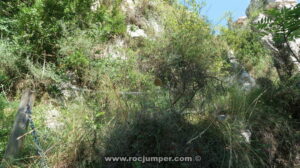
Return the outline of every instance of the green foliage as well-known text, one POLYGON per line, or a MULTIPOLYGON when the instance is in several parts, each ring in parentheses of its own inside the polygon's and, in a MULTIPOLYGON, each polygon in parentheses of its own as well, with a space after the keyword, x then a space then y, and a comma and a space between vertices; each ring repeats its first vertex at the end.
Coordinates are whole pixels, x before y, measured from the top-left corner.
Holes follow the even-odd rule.
MULTIPOLYGON (((1 29, 5 31, 1 36, 7 36, 11 38, 16 39, 21 46, 29 46, 30 48, 28 51, 34 60, 41 62, 45 59, 41 55, 47 54, 47 56, 55 55, 59 47, 57 43, 60 38, 62 38, 63 32, 63 24, 68 30, 78 26, 80 29, 86 29, 94 25, 99 25, 98 29, 103 32, 103 38, 106 38, 124 33, 125 29, 125 18, 119 7, 120 2, 115 2, 110 6, 101 5, 101 8, 93 12, 91 10, 92 0, 82 0, 70 1, 58 0, 60 1, 52 0, 42 0, 29 4, 20 2, 15 8, 15 13, 9 15, 11 21, 7 20, 8 16, 4 13, 1 17, 1 29)), ((56 61, 55 57, 47 57, 47 60, 56 61)), ((2 2, 6 5, 11 6, 9 2, 2 2)))
POLYGON ((89 59, 82 53, 84 52, 78 51, 74 51, 74 53, 72 53, 72 54, 68 56, 63 59, 63 63, 66 68, 76 71, 81 71, 87 68, 89 64, 89 59))
POLYGON ((14 43, 11 43, 4 40, 0 40, 0 65, 1 63, 0 72, 0 83, 6 88, 10 87, 14 82, 14 78, 15 80, 20 77, 21 71, 23 67, 21 62, 21 59, 18 52, 16 52, 17 50, 17 48, 14 43))
POLYGON ((189 102, 194 97, 195 93, 205 86, 206 82, 214 76, 222 75, 224 74, 220 73, 225 66, 225 61, 221 58, 224 56, 223 43, 212 35, 209 25, 196 13, 198 6, 194 6, 193 12, 189 12, 184 8, 179 8, 171 15, 164 16, 166 24, 165 29, 165 35, 159 41, 154 41, 146 43, 147 47, 145 55, 146 60, 153 62, 154 59, 156 63, 149 68, 155 73, 156 77, 162 81, 164 87, 170 89, 173 95, 173 103, 176 104, 182 97, 185 103, 189 102))
POLYGON ((0 95, 0 122, 1 126, 0 124, 1 129, 0 134, 1 139, 0 140, 0 158, 2 158, 5 147, 5 143, 7 139, 8 138, 3 138, 1 137, 5 137, 5 136, 7 132, 2 129, 4 123, 2 123, 4 120, 5 115, 4 114, 4 109, 6 105, 6 101, 2 95, 1 93, 0 95))
POLYGON ((2 120, 4 115, 3 112, 4 109, 6 105, 6 101, 3 95, 1 93, 0 98, 0 113, 1 111, 0 116, 0 120, 2 120))
POLYGON ((259 21, 257 25, 258 28, 263 30, 267 33, 271 33, 273 35, 273 39, 275 43, 279 44, 284 43, 288 41, 290 41, 300 37, 300 30, 299 26, 300 22, 299 20, 300 14, 300 5, 299 3, 296 7, 292 8, 271 9, 267 11, 266 10, 267 17, 264 18, 259 21))
POLYGON ((16 111, 14 109, 18 108, 14 102, 9 102, 7 99, 6 94, 8 93, 2 93, 4 92, 0 93, 0 157, 2 160, 5 151, 8 140, 8 136, 9 138, 10 131, 13 125, 13 119, 16 111))
POLYGON ((267 5, 268 1, 266 0, 255 0, 257 1, 252 1, 249 7, 247 8, 246 13, 248 18, 254 18, 260 14, 258 13, 261 13, 266 5, 267 5))
MULTIPOLYGON (((290 105, 285 106, 280 103, 284 103, 290 102, 286 99, 280 99, 283 98, 277 94, 281 93, 275 88, 279 87, 269 81, 261 85, 261 88, 257 88, 247 93, 243 91, 237 86, 227 88, 223 93, 217 90, 210 90, 212 97, 208 100, 209 96, 203 99, 210 103, 205 103, 200 109, 206 109, 210 112, 219 115, 221 114, 226 116, 225 120, 222 121, 221 130, 225 137, 229 140, 227 145, 232 148, 232 153, 241 153, 237 151, 243 151, 243 156, 238 156, 239 159, 231 158, 233 165, 241 165, 239 167, 260 167, 276 165, 279 166, 283 166, 283 164, 293 164, 290 158, 296 155, 292 149, 295 149, 295 138, 293 132, 293 123, 289 118, 288 106, 291 107, 290 105), (249 130, 251 133, 250 144, 246 144, 240 139, 236 138, 242 130, 249 130), (277 159, 281 159, 287 161, 283 163, 270 161, 270 158, 277 159)), ((286 167, 290 167, 291 165, 286 165, 286 167)))
POLYGON ((248 28, 243 28, 235 27, 231 29, 225 29, 225 28, 221 30, 221 38, 225 40, 229 46, 235 53, 236 58, 246 67, 249 72, 263 60, 266 60, 268 57, 268 52, 265 48, 260 39, 260 35, 254 32, 253 32, 248 28))
MULTIPOLYGON (((20 80, 26 78, 33 78, 35 82, 40 83, 49 84, 48 78, 51 81, 58 81, 60 77, 58 77, 59 73, 64 74, 60 71, 68 69, 72 71, 76 71, 77 75, 82 75, 92 53, 93 42, 102 43, 117 35, 121 35, 126 31, 125 17, 123 13, 120 9, 120 1, 116 1, 103 4, 96 11, 91 11, 91 5, 95 2, 92 0, 77 0, 73 1, 55 0, 40 0, 38 1, 1 1, 1 7, 7 7, 0 14, 0 37, 6 40, 1 40, 0 48, 1 56, 1 64, 5 65, 0 68, 1 82, 7 87, 15 87, 20 80), (85 33, 84 37, 79 37, 84 40, 74 39, 79 36, 77 32, 85 33), (80 60, 80 63, 75 62, 80 60)), ((41 84, 37 84, 39 88, 41 84)))
POLYGON ((108 9, 108 7, 104 6, 101 5, 99 12, 97 15, 97 17, 100 21, 101 22, 100 26, 100 30, 103 31, 104 36, 107 38, 111 37, 115 35, 121 35, 126 31, 125 16, 121 11, 121 9, 116 5, 113 6, 113 9, 108 9))
MULTIPOLYGON (((295 143, 292 124, 299 111, 299 100, 298 77, 278 86, 268 79, 258 82, 261 87, 246 92, 221 80, 228 77, 227 48, 235 50, 237 58, 248 68, 260 73, 259 65, 265 68, 269 53, 264 49, 257 34, 246 28, 223 29, 220 35, 214 35, 210 25, 200 14, 201 5, 194 0, 187 1, 188 7, 184 7, 169 0, 143 1, 148 5, 136 7, 139 18, 158 19, 163 31, 153 37, 145 28, 148 38, 133 38, 123 35, 126 30, 125 16, 120 8, 121 1, 100 1, 101 5, 96 11, 91 11, 92 0, 68 0, 8 1, 0 2, 7 9, 0 11, 0 27, 2 39, 0 43, 0 82, 5 85, 3 93, 9 89, 9 97, 0 95, 0 157, 2 155, 17 107, 5 99, 14 99, 11 89, 15 91, 15 85, 28 85, 24 83, 33 83, 37 96, 37 100, 33 109, 33 118, 50 167, 154 167, 241 167, 245 168, 262 167, 292 167, 295 143), (105 162, 101 159, 105 156, 202 156, 202 162, 188 162, 148 163, 144 164, 137 162, 131 163, 105 162), (250 130, 252 134, 249 144, 241 134, 243 130, 250 130), (225 119, 219 119, 219 115, 226 115, 225 119), (277 159, 287 164, 277 163, 277 159), (21 78, 25 81, 18 83, 21 78)), ((22 156, 17 163, 21 167, 39 167, 31 135, 28 134, 22 156)))
POLYGON ((274 63, 276 66, 279 76, 281 80, 286 80, 291 77, 294 73, 298 71, 295 67, 295 63, 300 63, 300 55, 295 52, 290 45, 289 41, 292 41, 300 37, 300 30, 299 26, 300 22, 299 20, 300 6, 299 3, 296 7, 292 8, 271 9, 266 11, 267 17, 261 19, 255 26, 262 31, 262 35, 271 34, 276 48, 278 53, 274 55, 274 63))

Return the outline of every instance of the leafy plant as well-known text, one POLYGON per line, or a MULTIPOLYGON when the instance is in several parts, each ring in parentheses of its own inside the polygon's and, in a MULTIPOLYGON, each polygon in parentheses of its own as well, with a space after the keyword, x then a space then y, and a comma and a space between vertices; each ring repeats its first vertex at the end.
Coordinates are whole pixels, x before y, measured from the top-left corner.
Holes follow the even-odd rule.
POLYGON ((296 7, 290 8, 286 8, 286 7, 279 9, 271 9, 267 11, 266 12, 266 17, 261 19, 256 26, 260 29, 264 31, 263 34, 266 35, 270 33, 271 33, 276 46, 280 45, 285 44, 287 45, 289 50, 298 63, 300 63, 300 55, 297 55, 290 47, 288 42, 300 37, 300 26, 299 28, 300 22, 299 18, 300 16, 300 5, 299 3, 296 7))
POLYGON ((263 44, 260 36, 258 33, 254 32, 248 27, 242 27, 234 26, 231 28, 222 28, 221 31, 220 36, 227 44, 230 49, 234 51, 234 54, 241 64, 246 68, 248 72, 253 72, 252 74, 256 76, 256 77, 261 75, 262 76, 268 71, 267 69, 271 67, 270 54, 263 44), (263 63, 263 67, 259 67, 262 65, 263 63))
MULTIPOLYGON (((189 104, 197 92, 205 86, 208 80, 214 80, 217 75, 223 76, 221 72, 225 65, 226 64, 222 58, 224 51, 222 47, 223 43, 213 36, 208 23, 197 13, 199 9, 199 5, 196 5, 191 7, 193 11, 188 11, 184 8, 179 8, 172 14, 165 16, 166 21, 165 30, 165 35, 157 41, 150 41, 146 43, 149 50, 145 54, 145 60, 152 62, 154 60, 155 64, 151 64, 150 69, 153 70, 156 76, 161 82, 163 87, 168 89, 172 96, 172 104, 174 105, 180 102, 184 104, 189 104)), ((193 5, 195 3, 189 2, 193 5)))

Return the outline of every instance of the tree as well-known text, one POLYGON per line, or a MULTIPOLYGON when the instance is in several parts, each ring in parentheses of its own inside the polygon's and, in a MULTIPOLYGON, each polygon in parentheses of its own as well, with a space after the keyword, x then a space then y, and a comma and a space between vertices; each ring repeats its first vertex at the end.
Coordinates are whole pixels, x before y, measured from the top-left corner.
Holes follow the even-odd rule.
POLYGON ((291 77, 293 69, 294 64, 296 63, 300 64, 300 55, 294 52, 291 47, 289 42, 294 40, 300 37, 300 4, 292 8, 271 9, 265 12, 267 17, 262 18, 256 25, 258 29, 262 30, 263 35, 271 34, 274 42, 274 46, 279 50, 277 55, 279 57, 274 59, 280 59, 284 64, 284 68, 288 77, 291 77), (291 60, 291 56, 295 61, 291 60))

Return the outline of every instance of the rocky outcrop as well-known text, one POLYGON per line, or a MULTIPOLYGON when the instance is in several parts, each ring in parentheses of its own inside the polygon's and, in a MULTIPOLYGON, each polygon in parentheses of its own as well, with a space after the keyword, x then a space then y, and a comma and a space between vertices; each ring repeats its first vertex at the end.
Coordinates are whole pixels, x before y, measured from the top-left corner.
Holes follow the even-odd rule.
POLYGON ((248 21, 248 17, 246 16, 242 16, 238 18, 236 22, 236 24, 241 25, 239 26, 243 26, 247 25, 248 21))
MULTIPOLYGON (((151 39, 161 35, 164 30, 162 25, 159 20, 159 17, 156 16, 155 12, 145 14, 146 10, 154 8, 158 5, 159 1, 152 1, 130 0, 123 0, 121 3, 121 9, 126 17, 127 26, 126 31, 126 38, 125 38, 121 37, 116 37, 106 44, 102 44, 98 45, 93 48, 93 54, 95 58, 109 58, 126 60, 127 58, 125 51, 127 47, 126 42, 125 43, 127 37, 132 39, 147 38, 151 39)), ((103 3, 110 3, 103 0, 97 0, 92 4, 91 9, 92 11, 96 11, 103 3)))
POLYGON ((163 31, 164 30, 162 25, 159 20, 160 18, 155 11, 156 6, 158 6, 161 2, 153 0, 154 1, 128 0, 123 0, 122 5, 122 9, 126 16, 128 24, 127 30, 127 34, 131 37, 136 38, 136 37, 151 38, 149 34, 156 36, 160 36, 163 31))
POLYGON ((268 3, 267 0, 251 0, 249 5, 246 11, 246 12, 247 17, 250 17, 255 11, 263 9, 268 3))
POLYGON ((293 7, 297 5, 297 0, 251 0, 250 3, 250 4, 247 9, 246 13, 248 17, 251 16, 252 13, 258 10, 260 10, 264 8, 275 8, 273 7, 280 8, 285 7, 289 8, 293 7))
POLYGON ((289 8, 293 7, 297 5, 297 0, 267 0, 267 6, 265 7, 270 8, 276 7, 279 8, 285 7, 289 8))

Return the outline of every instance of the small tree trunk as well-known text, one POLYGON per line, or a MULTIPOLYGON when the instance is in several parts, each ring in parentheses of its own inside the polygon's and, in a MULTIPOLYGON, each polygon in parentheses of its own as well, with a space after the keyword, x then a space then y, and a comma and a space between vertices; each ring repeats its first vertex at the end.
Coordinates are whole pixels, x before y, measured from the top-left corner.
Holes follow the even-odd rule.
POLYGON ((13 161, 13 160, 20 152, 22 148, 24 137, 22 137, 26 132, 28 124, 28 117, 26 113, 28 108, 32 108, 34 101, 34 96, 33 92, 29 89, 26 89, 23 93, 19 107, 18 111, 16 115, 14 123, 9 140, 7 146, 3 161, 2 162, 2 166, 6 165, 5 164, 5 163, 13 161))

